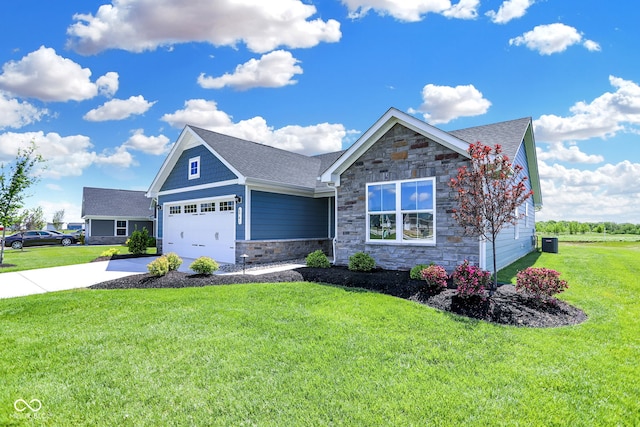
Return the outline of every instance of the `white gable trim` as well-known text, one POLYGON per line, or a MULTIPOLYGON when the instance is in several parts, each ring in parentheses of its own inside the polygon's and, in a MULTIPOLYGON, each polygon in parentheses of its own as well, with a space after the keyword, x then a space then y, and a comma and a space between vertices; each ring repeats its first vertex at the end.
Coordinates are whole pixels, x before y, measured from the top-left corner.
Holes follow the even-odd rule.
MULTIPOLYGON (((197 146, 202 145, 218 159, 238 177, 238 182, 243 183, 246 178, 241 174, 221 156, 195 132, 187 125, 183 130, 167 156, 146 194, 147 197, 157 197, 163 184, 175 166, 183 151, 197 146)), ((186 187, 183 189, 177 189, 176 192, 185 191, 190 191, 192 187, 186 187)), ((202 168, 201 163, 198 167, 202 168)))
POLYGON ((469 144, 450 134, 426 123, 408 114, 402 112, 392 107, 348 149, 321 176, 322 182, 333 182, 337 185, 340 185, 340 175, 345 171, 354 163, 376 142, 388 131, 396 124, 400 124, 435 141, 440 144, 468 158, 468 151, 469 144))

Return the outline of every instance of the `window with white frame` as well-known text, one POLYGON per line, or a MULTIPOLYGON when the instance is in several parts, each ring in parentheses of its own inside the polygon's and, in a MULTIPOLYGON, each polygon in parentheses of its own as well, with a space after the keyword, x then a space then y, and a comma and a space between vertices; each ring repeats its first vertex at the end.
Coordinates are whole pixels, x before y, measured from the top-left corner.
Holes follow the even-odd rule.
POLYGON ((126 236, 127 234, 127 221, 122 220, 118 220, 117 222, 116 220, 116 235, 119 236, 126 236))
POLYGON ((192 213, 197 213, 197 204, 188 204, 184 206, 184 212, 185 214, 192 213))
POLYGON ((424 178, 412 180, 367 184, 367 241, 372 242, 421 243, 435 243, 435 178, 424 178))
POLYGON ((188 166, 188 177, 191 181, 191 179, 195 179, 200 177, 200 156, 196 157, 194 157, 189 159, 188 166))
POLYGON ((169 214, 180 214, 181 212, 181 206, 179 205, 175 205, 177 206, 170 206, 169 209, 169 214))

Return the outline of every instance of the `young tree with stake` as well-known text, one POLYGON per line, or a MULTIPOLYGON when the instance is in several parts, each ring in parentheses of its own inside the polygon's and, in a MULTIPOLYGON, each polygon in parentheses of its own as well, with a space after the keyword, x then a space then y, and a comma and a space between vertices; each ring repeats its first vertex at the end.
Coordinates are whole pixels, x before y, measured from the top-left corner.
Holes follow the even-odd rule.
POLYGON ((15 223, 24 204, 25 192, 28 188, 37 182, 38 178, 32 175, 33 169, 40 163, 44 161, 41 155, 36 152, 37 148, 33 141, 26 149, 19 149, 14 163, 10 166, 7 174, 4 163, 0 168, 0 223, 4 226, 2 232, 2 243, 0 246, 0 266, 4 261, 4 242, 7 226, 15 223))
POLYGON ((512 165, 507 156, 503 155, 501 146, 496 144, 494 148, 483 145, 480 141, 470 145, 468 151, 471 157, 471 166, 459 168, 456 177, 451 179, 450 186, 457 191, 455 197, 459 207, 453 210, 453 216, 460 226, 464 227, 466 234, 480 237, 492 243, 493 263, 493 282, 490 292, 491 296, 497 288, 496 239, 501 230, 508 224, 516 225, 521 216, 517 214, 517 208, 533 195, 533 191, 527 189, 525 182, 529 179, 521 174, 523 167, 519 165, 512 165))

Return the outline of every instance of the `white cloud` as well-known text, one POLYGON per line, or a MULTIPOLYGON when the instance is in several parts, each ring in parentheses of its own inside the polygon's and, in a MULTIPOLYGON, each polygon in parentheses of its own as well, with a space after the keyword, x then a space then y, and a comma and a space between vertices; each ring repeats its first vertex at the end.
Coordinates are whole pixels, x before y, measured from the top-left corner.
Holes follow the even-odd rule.
POLYGON ((31 141, 35 142, 39 152, 46 161, 45 165, 46 169, 41 171, 42 177, 57 178, 68 176, 81 176, 84 170, 93 164, 112 165, 123 167, 129 167, 135 163, 131 155, 121 148, 113 153, 106 152, 98 153, 91 150, 93 146, 89 137, 82 135, 75 135, 63 137, 53 132, 45 134, 40 132, 14 133, 9 132, 0 135, 0 162, 9 162, 14 160, 19 148, 25 149, 31 141))
POLYGON ((303 73, 302 68, 297 65, 299 61, 288 51, 278 50, 264 55, 259 59, 252 59, 245 63, 237 66, 233 74, 226 73, 220 77, 208 77, 201 73, 198 79, 198 83, 201 87, 217 89, 229 86, 242 90, 260 87, 277 88, 297 83, 297 81, 292 79, 294 75, 303 73))
POLYGON ((536 217, 540 220, 610 221, 613 217, 618 222, 628 222, 637 223, 637 214, 640 210, 640 164, 626 160, 617 164, 607 164, 594 170, 583 170, 565 167, 557 164, 549 165, 543 161, 539 161, 539 168, 544 206, 541 212, 536 217))
POLYGON ((248 140, 304 154, 315 154, 341 150, 343 139, 348 133, 342 124, 334 124, 324 123, 308 126, 301 126, 293 125, 275 129, 267 124, 266 120, 259 116, 237 122, 234 122, 228 114, 218 109, 215 102, 198 99, 185 101, 185 108, 174 113, 163 115, 162 120, 175 127, 181 128, 188 124, 248 140))
POLYGON ((410 22, 414 22, 421 21, 427 13, 432 13, 441 14, 449 18, 468 19, 473 19, 477 17, 477 9, 479 5, 479 0, 459 0, 457 4, 452 5, 450 0, 415 0, 411 1, 403 0, 342 0, 343 4, 349 8, 349 16, 353 19, 358 19, 364 17, 369 11, 373 10, 380 15, 389 15, 401 21, 410 22))
POLYGON ((18 61, 10 61, 4 64, 0 76, 0 88, 23 98, 34 98, 44 101, 81 101, 95 97, 100 89, 112 94, 117 88, 118 73, 110 72, 98 79, 98 83, 90 82, 91 71, 87 68, 83 68, 78 64, 69 59, 57 55, 54 49, 42 46, 37 50, 30 53, 18 61))
POLYGON ((432 124, 446 123, 459 117, 468 116, 474 116, 486 113, 492 103, 484 98, 482 93, 476 89, 473 85, 461 85, 454 87, 429 84, 423 87, 422 93, 423 103, 417 110, 411 109, 411 114, 419 112, 422 113, 425 120, 432 124))
POLYGON ((97 79, 96 83, 98 90, 100 94, 106 97, 110 97, 114 95, 117 91, 119 86, 119 77, 118 73, 114 72, 109 72, 97 79))
POLYGON ((638 125, 640 125, 640 87, 637 83, 610 75, 609 82, 617 90, 613 93, 607 92, 590 102, 578 102, 570 108, 571 116, 565 117, 554 115, 543 115, 534 122, 536 137, 539 141, 552 142, 579 140, 584 140, 596 137, 606 138, 612 136, 621 131, 638 132, 638 125))
POLYGON ((280 46, 295 48, 313 47, 322 42, 337 42, 341 39, 340 24, 335 20, 310 19, 317 11, 315 7, 300 0, 265 1, 261 0, 218 0, 214 2, 207 0, 194 0, 187 2, 180 0, 113 0, 111 4, 100 6, 96 14, 78 14, 73 17, 76 22, 67 29, 69 47, 83 54, 94 54, 107 49, 121 49, 134 52, 153 50, 158 47, 194 41, 207 42, 217 46, 234 46, 242 42, 252 51, 261 53, 273 50, 280 46))
POLYGON ((143 114, 151 108, 156 103, 147 101, 140 95, 138 96, 131 96, 128 100, 116 99, 110 100, 101 106, 86 113, 83 118, 88 121, 98 122, 98 121, 121 120, 125 119, 133 115, 138 115, 143 114))
POLYGON ((485 14, 495 23, 500 24, 506 24, 513 19, 519 18, 525 15, 528 8, 535 3, 535 0, 507 0, 499 7, 498 11, 490 11, 485 14))
POLYGON ((589 40, 583 41, 583 36, 573 27, 560 23, 536 26, 532 31, 527 32, 522 35, 509 40, 509 44, 517 46, 524 45, 531 50, 537 51, 542 55, 549 55, 565 51, 568 47, 582 42, 585 47, 591 51, 596 51, 601 49, 596 42, 589 40))
POLYGON ((475 19, 479 13, 477 11, 480 4, 480 0, 459 0, 457 4, 453 5, 448 9, 441 13, 448 18, 463 19, 475 19))
POLYGON ((7 97, 1 90, 0 92, 0 130, 11 127, 12 128, 19 128, 29 124, 40 120, 43 116, 48 114, 48 109, 39 109, 31 104, 7 97))
POLYGON ((555 160, 564 162, 590 164, 600 163, 604 161, 604 157, 600 155, 590 155, 581 151, 577 145, 571 145, 567 147, 564 143, 560 142, 550 143, 549 151, 543 151, 538 148, 537 158, 544 161, 551 160, 555 160))
POLYGON ((155 136, 148 136, 144 135, 144 131, 141 129, 136 129, 133 134, 123 145, 128 148, 149 154, 158 155, 164 154, 168 152, 171 144, 167 137, 163 135, 155 136))

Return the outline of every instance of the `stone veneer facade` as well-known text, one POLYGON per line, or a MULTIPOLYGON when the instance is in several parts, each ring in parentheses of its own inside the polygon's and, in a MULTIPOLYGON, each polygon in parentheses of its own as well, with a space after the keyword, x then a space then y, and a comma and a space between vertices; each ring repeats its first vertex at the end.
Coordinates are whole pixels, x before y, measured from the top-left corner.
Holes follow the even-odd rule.
POLYGON ((477 237, 463 236, 463 230, 452 217, 455 192, 449 186, 450 179, 456 175, 459 167, 469 164, 468 158, 401 125, 397 124, 377 141, 353 164, 341 176, 337 202, 337 218, 336 265, 347 265, 349 256, 360 251, 367 253, 375 259, 377 266, 388 269, 407 270, 418 264, 432 262, 442 266, 450 272, 466 259, 473 264, 479 265, 479 242, 477 237), (430 177, 436 177, 435 200, 436 245, 374 243, 366 243, 366 183, 394 181, 430 177))
POLYGON ((304 258, 309 254, 319 249, 331 258, 332 254, 332 239, 292 239, 290 240, 272 240, 250 241, 236 241, 236 263, 242 263, 241 255, 246 254, 250 256, 246 259, 247 264, 254 263, 264 263, 284 261, 304 258))
MULTIPOLYGON (((332 257, 332 239, 292 239, 290 240, 271 240, 249 241, 236 241, 236 264, 242 264, 243 261, 241 255, 247 254, 246 264, 254 264, 284 261, 304 258, 310 253, 316 250, 321 249, 327 256, 332 257)), ((157 253, 162 254, 162 238, 157 238, 156 243, 157 253)))

